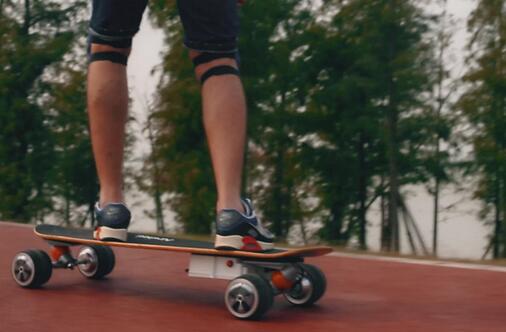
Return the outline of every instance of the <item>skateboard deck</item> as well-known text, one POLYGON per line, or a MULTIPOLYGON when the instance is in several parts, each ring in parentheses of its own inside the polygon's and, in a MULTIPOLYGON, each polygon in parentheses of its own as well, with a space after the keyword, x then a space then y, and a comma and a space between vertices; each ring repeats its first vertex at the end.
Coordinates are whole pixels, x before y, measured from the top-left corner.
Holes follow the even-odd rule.
POLYGON ((201 241, 188 240, 156 235, 133 233, 128 233, 127 242, 101 241, 93 239, 93 230, 89 229, 74 229, 51 225, 36 225, 34 232, 36 235, 48 241, 57 242, 64 245, 104 245, 114 247, 119 247, 145 249, 169 251, 205 255, 272 260, 310 257, 323 256, 333 251, 332 247, 322 246, 305 247, 294 249, 282 249, 276 248, 271 250, 260 252, 255 252, 236 250, 219 250, 215 249, 213 243, 201 241))

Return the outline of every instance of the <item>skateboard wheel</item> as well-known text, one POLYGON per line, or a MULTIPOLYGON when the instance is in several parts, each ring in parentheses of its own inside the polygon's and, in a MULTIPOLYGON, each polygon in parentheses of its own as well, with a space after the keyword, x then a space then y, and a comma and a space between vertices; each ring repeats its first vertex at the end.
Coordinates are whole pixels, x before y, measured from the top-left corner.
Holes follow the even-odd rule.
POLYGON ((51 260, 47 254, 47 253, 41 250, 28 250, 19 253, 14 257, 11 268, 12 275, 17 284, 25 288, 36 288, 40 287, 48 281, 52 274, 52 265, 51 260))
POLYGON ((225 303, 227 308, 231 314, 240 319, 258 319, 268 311, 272 305, 274 296, 269 282, 257 275, 253 274, 246 274, 231 281, 228 286, 225 295, 225 303))
POLYGON ((115 258, 113 250, 109 246, 92 245, 87 246, 83 246, 80 250, 77 258, 79 271, 86 277, 92 279, 100 279, 111 273, 115 265, 115 258))
POLYGON ((302 273, 301 276, 295 285, 289 290, 283 294, 287 301, 296 306, 309 306, 315 303, 322 297, 326 290, 326 279, 324 274, 318 267, 308 264, 301 264, 302 273))

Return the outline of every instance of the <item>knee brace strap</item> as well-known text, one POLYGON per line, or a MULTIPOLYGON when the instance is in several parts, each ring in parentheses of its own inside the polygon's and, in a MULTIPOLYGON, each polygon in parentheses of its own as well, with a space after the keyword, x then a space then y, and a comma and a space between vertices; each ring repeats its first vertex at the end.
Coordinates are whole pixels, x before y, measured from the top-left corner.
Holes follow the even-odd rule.
POLYGON ((237 57, 237 53, 235 52, 221 53, 210 53, 204 52, 192 60, 195 67, 196 66, 213 61, 214 60, 223 58, 236 59, 237 57))
POLYGON ((239 70, 231 66, 225 65, 221 66, 214 67, 210 69, 203 74, 201 78, 201 84, 203 85, 210 77, 215 76, 227 75, 229 74, 239 76, 240 74, 239 70))
POLYGON ((128 61, 128 57, 125 55, 121 53, 117 52, 96 52, 98 53, 94 53, 90 54, 89 59, 89 63, 96 61, 108 61, 126 66, 128 61))

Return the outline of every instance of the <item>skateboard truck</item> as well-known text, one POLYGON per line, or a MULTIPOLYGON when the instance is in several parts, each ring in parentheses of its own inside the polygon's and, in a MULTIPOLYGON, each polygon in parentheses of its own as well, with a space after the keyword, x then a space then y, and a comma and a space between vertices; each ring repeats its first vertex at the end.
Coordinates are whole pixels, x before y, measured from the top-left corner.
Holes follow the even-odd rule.
POLYGON ((52 247, 50 251, 50 255, 53 261, 53 268, 65 268, 72 269, 78 264, 76 259, 72 255, 69 246, 56 246, 52 247))
POLYGON ((279 290, 287 290, 291 288, 300 278, 300 270, 291 265, 285 267, 280 270, 272 272, 271 278, 271 282, 273 286, 279 290))

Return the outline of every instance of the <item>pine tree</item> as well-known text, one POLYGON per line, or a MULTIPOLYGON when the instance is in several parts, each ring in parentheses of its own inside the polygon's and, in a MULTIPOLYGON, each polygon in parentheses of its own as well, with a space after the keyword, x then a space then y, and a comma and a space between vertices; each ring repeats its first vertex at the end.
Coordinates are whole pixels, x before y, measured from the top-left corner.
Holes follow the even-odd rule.
POLYGON ((313 149, 316 154, 314 164, 320 175, 323 201, 330 213, 321 234, 330 240, 345 244, 354 233, 358 231, 360 247, 365 248, 366 211, 379 194, 388 193, 388 212, 383 230, 382 245, 385 250, 399 250, 399 223, 398 214, 404 205, 401 201, 400 189, 403 184, 427 181, 426 163, 421 149, 430 139, 429 131, 434 122, 427 108, 426 95, 432 90, 432 47, 425 39, 430 19, 413 1, 355 0, 344 3, 337 1, 327 3, 326 13, 336 13, 328 24, 323 26, 324 38, 309 47, 313 52, 312 59, 320 62, 321 70, 315 77, 319 87, 312 96, 314 113, 307 115, 318 119, 318 129, 313 130, 324 143, 313 149), (383 177, 388 181, 378 181, 383 177))
POLYGON ((468 29, 471 33, 472 37, 469 43, 469 69, 464 78, 466 89, 459 102, 458 107, 473 127, 473 131, 469 138, 474 148, 474 169, 479 179, 475 194, 483 203, 483 209, 480 216, 486 221, 490 221, 494 226, 494 231, 491 240, 494 258, 506 257, 506 229, 505 224, 506 206, 506 67, 504 56, 506 49, 506 3, 502 0, 483 1, 479 1, 468 22, 468 29))
POLYGON ((51 169, 52 151, 52 142, 50 138, 50 129, 45 121, 44 114, 35 97, 40 86, 40 80, 47 66, 60 60, 69 49, 75 32, 73 21, 78 10, 84 3, 75 2, 65 6, 57 2, 34 0, 27 0, 20 2, 5 1, 0 4, 0 31, 2 35, 2 47, 0 51, 0 61, 3 69, 0 73, 0 159, 2 163, 0 167, 0 195, 2 199, 0 203, 0 218, 27 222, 44 214, 50 204, 46 180, 51 169))
POLYGON ((66 62, 54 70, 59 74, 58 79, 46 83, 46 91, 47 97, 42 104, 46 113, 46 122, 50 128, 54 150, 52 154, 51 172, 47 182, 51 193, 54 212, 67 225, 76 224, 83 226, 88 219, 94 225, 94 205, 98 197, 99 186, 92 152, 86 107, 86 57, 77 56, 79 60, 75 62, 66 62), (80 212, 82 206, 85 210, 80 212))
POLYGON ((444 184, 453 181, 450 169, 453 165, 450 161, 450 156, 449 149, 443 147, 443 143, 451 143, 456 140, 452 138, 452 130, 456 122, 449 113, 450 105, 454 94, 458 86, 457 80, 450 78, 450 65, 447 64, 449 59, 450 52, 450 48, 452 41, 452 27, 455 23, 452 17, 448 12, 448 5, 447 0, 440 0, 441 9, 435 29, 434 39, 436 63, 435 72, 434 90, 432 94, 432 114, 434 121, 432 133, 428 132, 433 138, 434 143, 428 145, 426 162, 429 175, 432 179, 428 185, 428 191, 433 197, 433 218, 432 247, 432 255, 437 257, 438 249, 438 231, 440 215, 440 196, 441 190, 444 184))

